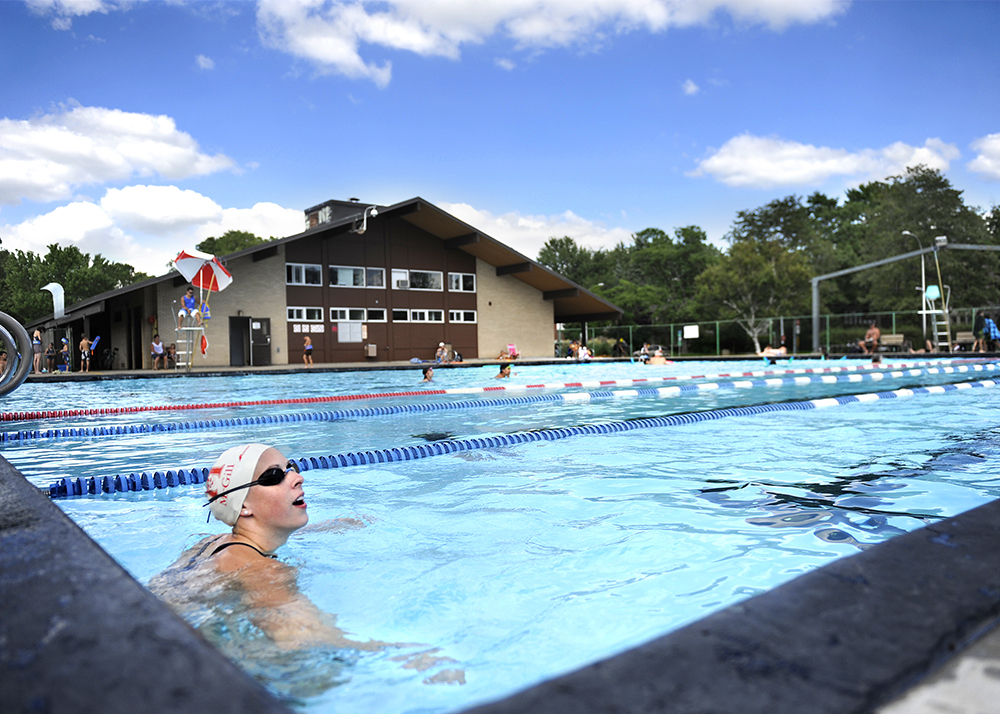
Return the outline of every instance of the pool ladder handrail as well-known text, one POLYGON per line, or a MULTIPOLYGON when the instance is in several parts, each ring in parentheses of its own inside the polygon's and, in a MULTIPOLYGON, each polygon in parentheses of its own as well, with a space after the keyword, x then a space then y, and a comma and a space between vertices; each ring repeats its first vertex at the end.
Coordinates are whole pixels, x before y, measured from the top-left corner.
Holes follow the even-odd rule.
POLYGON ((26 329, 10 315, 0 312, 0 337, 7 347, 8 355, 7 363, 0 374, 0 396, 7 394, 18 388, 25 381, 32 367, 33 348, 30 337, 26 329))

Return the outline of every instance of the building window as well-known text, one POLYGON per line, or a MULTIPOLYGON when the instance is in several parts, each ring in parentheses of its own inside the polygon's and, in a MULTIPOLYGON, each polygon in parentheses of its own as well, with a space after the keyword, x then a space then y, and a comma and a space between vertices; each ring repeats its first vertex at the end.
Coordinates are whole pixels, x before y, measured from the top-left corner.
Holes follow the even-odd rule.
POLYGON ((403 310, 395 309, 392 312, 392 322, 409 322, 409 311, 404 309, 403 310))
POLYGON ((386 322, 386 310, 381 308, 368 308, 366 317, 368 322, 386 322))
POLYGON ((287 307, 287 317, 288 321, 297 322, 323 322, 323 312, 322 308, 314 307, 287 307))
POLYGON ((365 308, 330 308, 330 318, 331 322, 346 321, 354 321, 363 322, 365 319, 365 308))
POLYGON ((395 289, 409 289, 409 275, 407 270, 393 269, 391 273, 392 281, 392 287, 395 289))
POLYGON ((363 341, 365 332, 362 322, 348 321, 346 322, 340 322, 336 325, 338 338, 338 342, 343 343, 359 343, 363 341))
POLYGON ((286 263, 286 284, 291 285, 309 285, 322 286, 322 269, 320 265, 308 264, 286 263))
POLYGON ((439 291, 443 290, 443 273, 439 271, 421 271, 409 270, 409 276, 410 288, 420 290, 432 290, 439 291))
POLYGON ((339 266, 329 266, 330 278, 330 287, 365 287, 365 269, 361 267, 339 266))
POLYGON ((469 311, 453 310, 449 312, 449 321, 453 323, 477 323, 477 311, 469 311))
POLYGON ((476 292, 476 287, 475 274, 459 273, 448 273, 449 287, 449 291, 458 292, 476 292))
POLYGON ((386 271, 382 268, 365 268, 366 276, 366 287, 385 288, 384 276, 386 271))
POLYGON ((392 269, 392 281, 394 289, 403 289, 426 290, 443 291, 443 273, 440 271, 424 271, 397 269, 392 269))
POLYGON ((410 311, 410 322, 443 322, 444 320, 442 310, 434 310, 419 309, 410 311))

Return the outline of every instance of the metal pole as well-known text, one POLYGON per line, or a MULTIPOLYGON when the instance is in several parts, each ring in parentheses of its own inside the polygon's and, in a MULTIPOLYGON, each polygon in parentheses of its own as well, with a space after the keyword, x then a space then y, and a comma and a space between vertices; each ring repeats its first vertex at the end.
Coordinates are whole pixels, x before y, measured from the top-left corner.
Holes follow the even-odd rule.
POLYGON ((926 344, 927 334, 927 312, 926 289, 925 266, 925 259, 924 255, 921 255, 921 276, 922 280, 921 287, 922 311, 922 323, 924 344, 926 344))
MULTIPOLYGON (((812 331, 813 335, 812 344, 812 352, 819 352, 820 348, 819 323, 819 282, 820 278, 811 278, 812 298, 812 331)), ((828 333, 828 342, 829 340, 829 331, 828 333)))

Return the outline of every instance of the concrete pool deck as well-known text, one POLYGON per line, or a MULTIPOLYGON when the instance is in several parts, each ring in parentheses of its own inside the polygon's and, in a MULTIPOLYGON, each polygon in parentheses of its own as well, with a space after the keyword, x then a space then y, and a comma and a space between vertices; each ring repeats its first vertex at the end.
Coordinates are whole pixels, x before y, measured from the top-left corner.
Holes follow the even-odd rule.
MULTIPOLYGON (((998 710, 1000 687, 1000 499, 849 556, 627 652, 538 685, 500 701, 468 710, 480 714, 535 712, 880 712, 884 714, 974 713, 998 710)), ((289 710, 212 649, 198 634, 138 584, 37 488, 0 457, 0 701, 5 712, 136 712, 277 712, 289 710)))

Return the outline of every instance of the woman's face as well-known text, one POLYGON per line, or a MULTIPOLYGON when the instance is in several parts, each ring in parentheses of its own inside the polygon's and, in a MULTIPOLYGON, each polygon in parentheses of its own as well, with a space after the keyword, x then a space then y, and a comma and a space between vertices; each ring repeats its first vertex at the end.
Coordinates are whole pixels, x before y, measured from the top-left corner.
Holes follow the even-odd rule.
MULTIPOLYGON (((290 533, 307 524, 308 516, 303 487, 304 477, 294 470, 289 470, 282 482, 273 486, 255 485, 248 490, 244 505, 262 525, 290 533)), ((258 479, 263 472, 273 467, 285 470, 289 460, 277 449, 269 448, 260 457, 254 472, 254 480, 258 479)))

